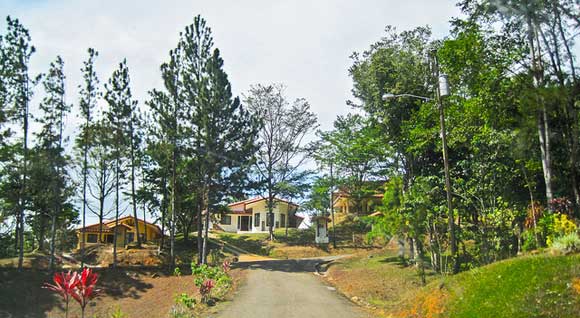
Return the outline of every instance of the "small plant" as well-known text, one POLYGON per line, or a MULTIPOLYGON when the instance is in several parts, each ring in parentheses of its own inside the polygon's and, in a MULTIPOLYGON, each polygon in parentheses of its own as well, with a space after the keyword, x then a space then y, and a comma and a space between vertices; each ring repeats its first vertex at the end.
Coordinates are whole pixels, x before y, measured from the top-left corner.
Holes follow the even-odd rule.
POLYGON ((580 237, 575 233, 571 233, 557 238, 552 242, 552 248, 560 251, 564 253, 572 253, 580 251, 580 237))
POLYGON ((69 271, 68 273, 63 272, 59 273, 55 273, 53 277, 54 284, 45 283, 43 287, 57 293, 62 297, 65 302, 65 317, 68 317, 68 310, 70 298, 79 282, 78 277, 78 273, 69 271))
POLYGON ((175 267, 173 273, 174 276, 179 277, 180 277, 182 273, 179 267, 175 267))
POLYGON ((84 318, 85 307, 88 303, 88 301, 94 297, 98 291, 95 287, 98 280, 98 274, 94 273, 88 268, 84 268, 79 276, 79 282, 76 287, 73 291, 72 296, 79 304, 81 307, 81 317, 84 318))
POLYGON ((231 264, 228 260, 224 260, 222 264, 222 269, 224 273, 228 273, 229 272, 231 268, 231 264))
POLYGON ((171 318, 191 318, 193 317, 187 308, 180 304, 178 304, 173 306, 170 310, 169 315, 171 318))
POLYGON ((180 304, 190 309, 191 309, 195 306, 196 300, 192 297, 185 293, 183 293, 175 297, 175 302, 178 304, 180 304))
POLYGON ((116 307, 115 311, 111 313, 111 318, 127 318, 128 316, 126 314, 121 311, 120 307, 116 307))
POLYGON ((212 279, 208 279, 203 282, 200 288, 200 293, 202 297, 201 299, 203 303, 208 304, 208 303, 211 298, 211 292, 214 287, 215 287, 215 283, 212 279))
POLYGON ((94 273, 88 268, 84 268, 80 274, 76 272, 60 273, 56 273, 53 278, 54 284, 45 283, 43 287, 58 293, 62 296, 65 301, 65 317, 68 317, 68 306, 71 297, 77 301, 81 307, 81 317, 84 317, 85 309, 88 301, 94 297, 98 291, 95 287, 98 280, 98 275, 94 273))

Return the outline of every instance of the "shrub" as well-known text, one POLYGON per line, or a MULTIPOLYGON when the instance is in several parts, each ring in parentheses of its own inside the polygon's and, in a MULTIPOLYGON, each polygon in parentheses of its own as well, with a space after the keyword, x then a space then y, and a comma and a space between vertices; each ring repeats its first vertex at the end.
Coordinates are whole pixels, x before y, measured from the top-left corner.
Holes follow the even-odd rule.
POLYGON ((180 268, 179 267, 175 267, 173 273, 174 276, 179 277, 180 277, 182 273, 181 272, 180 268))
POLYGON ((560 251, 564 253, 572 253, 580 251, 580 237, 575 233, 571 233, 557 238, 552 242, 552 248, 556 250, 560 251))
POLYGON ((187 308, 191 309, 195 306, 196 300, 185 293, 183 293, 175 297, 175 300, 176 304, 180 304, 186 307, 187 308))
POLYGON ((208 304, 210 299, 211 299, 211 292, 214 287, 215 287, 215 283, 212 279, 208 279, 203 282, 200 288, 200 293, 202 298, 202 302, 206 304, 208 304))
POLYGON ((194 317, 189 310, 189 309, 180 304, 178 304, 173 306, 170 310, 169 315, 171 318, 192 318, 194 317))

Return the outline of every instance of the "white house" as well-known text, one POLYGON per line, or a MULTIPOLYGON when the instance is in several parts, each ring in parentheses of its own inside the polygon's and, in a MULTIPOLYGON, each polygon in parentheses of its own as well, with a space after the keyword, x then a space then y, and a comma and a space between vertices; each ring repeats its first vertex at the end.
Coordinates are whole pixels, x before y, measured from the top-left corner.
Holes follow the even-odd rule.
MULTIPOLYGON (((261 233, 268 232, 270 223, 267 219, 267 200, 261 197, 260 197, 232 203, 228 205, 229 211, 221 216, 217 224, 213 224, 213 228, 220 229, 227 232, 242 233, 261 233)), ((297 204, 281 199, 275 199, 275 204, 273 210, 274 218, 273 222, 274 228, 298 228, 302 222, 303 218, 295 214, 299 206, 297 204)))

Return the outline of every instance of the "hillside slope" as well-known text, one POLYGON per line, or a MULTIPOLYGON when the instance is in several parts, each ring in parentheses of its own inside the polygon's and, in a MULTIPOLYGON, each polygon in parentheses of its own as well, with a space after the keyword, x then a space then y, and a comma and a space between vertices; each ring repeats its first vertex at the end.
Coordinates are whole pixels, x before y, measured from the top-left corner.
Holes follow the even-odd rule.
POLYGON ((541 255, 515 258, 495 263, 484 267, 478 268, 453 276, 434 281, 428 285, 416 296, 407 300, 408 308, 398 313, 397 316, 408 317, 427 317, 482 318, 486 317, 501 318, 556 317, 560 318, 571 317, 580 317, 580 255, 560 256, 541 255))

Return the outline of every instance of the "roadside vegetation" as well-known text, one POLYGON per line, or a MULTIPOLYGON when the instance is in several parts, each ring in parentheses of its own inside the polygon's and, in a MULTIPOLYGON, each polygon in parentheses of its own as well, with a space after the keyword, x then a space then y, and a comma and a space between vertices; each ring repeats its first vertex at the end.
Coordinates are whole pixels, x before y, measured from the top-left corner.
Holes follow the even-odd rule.
POLYGON ((427 285, 423 286, 414 266, 402 263, 394 250, 383 250, 369 253, 364 253, 326 265, 325 279, 355 303, 382 317, 418 318, 423 317, 456 317, 460 318, 509 317, 576 317, 580 309, 580 255, 551 255, 550 253, 517 257, 449 276, 440 276, 431 271, 427 272, 427 285))

